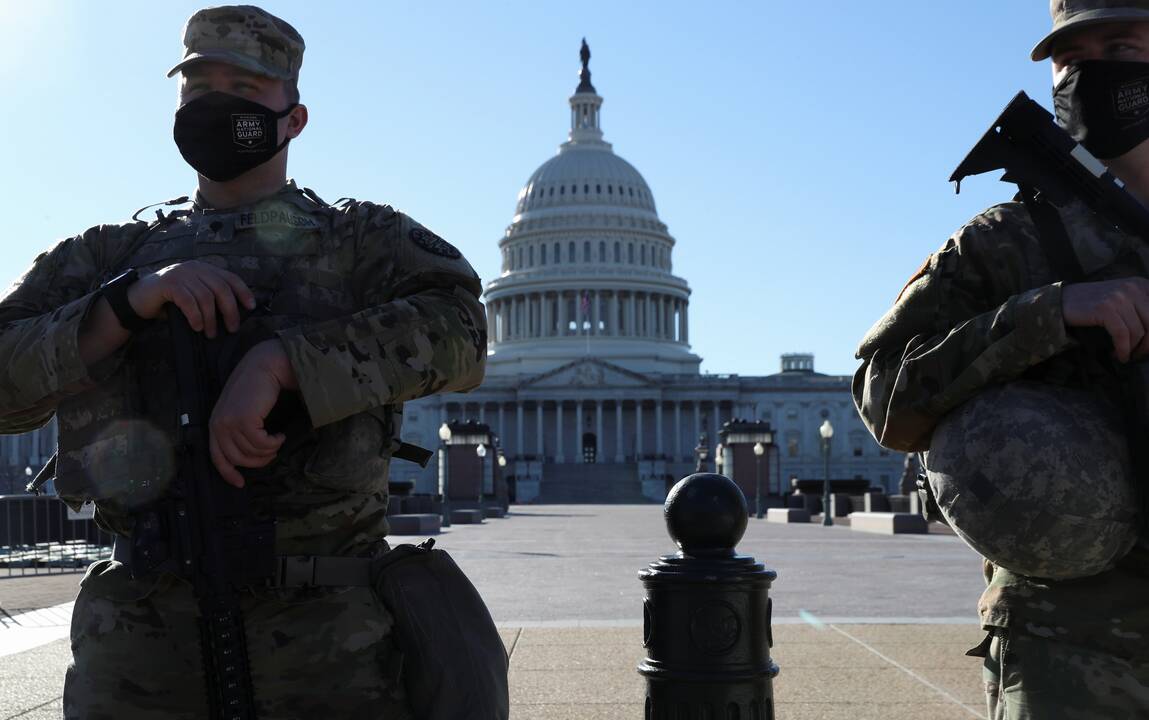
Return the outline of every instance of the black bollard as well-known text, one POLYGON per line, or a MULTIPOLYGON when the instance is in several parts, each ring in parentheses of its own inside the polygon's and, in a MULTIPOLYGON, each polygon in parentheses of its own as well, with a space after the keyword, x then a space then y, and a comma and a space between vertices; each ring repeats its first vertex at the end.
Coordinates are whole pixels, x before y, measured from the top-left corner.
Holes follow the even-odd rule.
POLYGON ((663 557, 638 574, 647 592, 644 604, 644 644, 648 656, 637 668, 647 681, 645 720, 774 720, 772 680, 780 670, 769 657, 772 644, 769 589, 777 574, 748 556, 737 555, 734 548, 746 529, 748 514, 746 498, 734 482, 719 474, 695 473, 678 482, 669 493, 663 509, 668 532, 681 551, 663 557))

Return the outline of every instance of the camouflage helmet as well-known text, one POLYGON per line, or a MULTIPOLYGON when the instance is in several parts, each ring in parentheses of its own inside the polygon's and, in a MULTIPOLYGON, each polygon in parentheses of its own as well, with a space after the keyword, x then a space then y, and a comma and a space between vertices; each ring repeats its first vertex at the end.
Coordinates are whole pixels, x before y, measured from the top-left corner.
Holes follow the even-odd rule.
POLYGON ((302 62, 305 44, 297 30, 287 22, 258 7, 249 5, 208 7, 191 15, 184 28, 183 41, 185 49, 183 59, 168 72, 168 78, 199 61, 210 60, 227 63, 261 75, 284 80, 297 80, 302 62))
POLYGON ((1120 412, 1091 391, 1025 381, 990 387, 945 416, 935 429, 925 461, 928 482, 942 514, 957 534, 973 549, 997 565, 1023 575, 1054 579, 1085 577, 1110 569, 1136 543, 1138 528, 1129 451, 1120 412))

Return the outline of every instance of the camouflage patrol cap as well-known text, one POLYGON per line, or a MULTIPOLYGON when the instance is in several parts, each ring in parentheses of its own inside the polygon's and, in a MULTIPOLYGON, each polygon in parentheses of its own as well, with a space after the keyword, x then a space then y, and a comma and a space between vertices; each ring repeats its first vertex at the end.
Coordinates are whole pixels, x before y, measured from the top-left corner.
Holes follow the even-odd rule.
POLYGON ((1128 21, 1149 21, 1149 0, 1050 0, 1050 11, 1053 22, 1053 29, 1033 49, 1031 53, 1032 60, 1039 61, 1050 57, 1052 43, 1067 32, 1091 25, 1101 23, 1128 21))
POLYGON ((258 7, 247 5, 207 7, 192 15, 185 25, 183 39, 185 53, 182 61, 168 72, 169 78, 190 64, 202 60, 212 60, 231 64, 258 74, 284 80, 297 79, 305 46, 302 36, 290 24, 258 7))
POLYGON ((929 485, 942 515, 961 539, 996 565, 1026 576, 1056 579, 1086 577, 1112 568, 1136 542, 1138 531, 1130 454, 1120 411, 1092 391, 1029 381, 1017 381, 987 389, 946 415, 933 432, 925 463, 929 485))

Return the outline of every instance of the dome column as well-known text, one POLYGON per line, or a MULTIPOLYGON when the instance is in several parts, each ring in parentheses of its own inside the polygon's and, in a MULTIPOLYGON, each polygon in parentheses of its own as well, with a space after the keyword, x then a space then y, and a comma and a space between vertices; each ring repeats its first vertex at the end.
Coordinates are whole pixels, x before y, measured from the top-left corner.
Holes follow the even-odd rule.
POLYGON ((593 300, 592 321, 591 334, 596 335, 596 336, 602 334, 600 331, 601 307, 601 291, 595 290, 593 293, 593 300))
POLYGON ((568 325, 567 314, 567 309, 564 292, 560 290, 556 293, 558 306, 558 336, 566 336, 568 325))
POLYGON ((541 293, 542 313, 542 320, 541 337, 549 337, 551 329, 551 309, 549 295, 545 292, 541 293))

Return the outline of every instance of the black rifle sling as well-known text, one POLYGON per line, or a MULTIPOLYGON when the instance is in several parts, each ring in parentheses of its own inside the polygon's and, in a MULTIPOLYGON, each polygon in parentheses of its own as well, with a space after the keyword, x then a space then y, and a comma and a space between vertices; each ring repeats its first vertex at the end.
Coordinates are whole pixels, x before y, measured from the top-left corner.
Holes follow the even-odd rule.
MULTIPOLYGON (((1123 416, 1133 472, 1135 492, 1138 498, 1140 524, 1143 530, 1149 525, 1149 487, 1145 486, 1149 479, 1149 446, 1134 439, 1149 437, 1149 388, 1145 387, 1142 374, 1112 359, 1112 342, 1103 328, 1083 328, 1074 333, 1094 359, 1108 370, 1117 380, 1120 408, 1123 416)), ((1030 188, 1021 185, 1020 195, 1035 224, 1048 258, 1061 279, 1067 283, 1081 282, 1085 277, 1085 273, 1078 260, 1064 224, 1057 210, 1030 188)))
POLYGON ((256 720, 255 706, 240 599, 232 581, 225 542, 229 517, 220 518, 220 497, 243 491, 229 486, 213 471, 207 444, 208 422, 217 388, 208 388, 206 353, 202 337, 191 329, 184 315, 172 304, 167 309, 170 322, 179 401, 180 449, 179 473, 182 496, 177 502, 175 528, 185 573, 190 572, 200 612, 201 648, 208 700, 213 720, 256 720))

